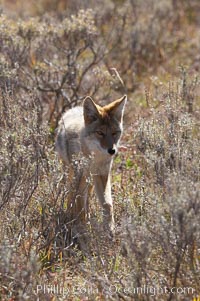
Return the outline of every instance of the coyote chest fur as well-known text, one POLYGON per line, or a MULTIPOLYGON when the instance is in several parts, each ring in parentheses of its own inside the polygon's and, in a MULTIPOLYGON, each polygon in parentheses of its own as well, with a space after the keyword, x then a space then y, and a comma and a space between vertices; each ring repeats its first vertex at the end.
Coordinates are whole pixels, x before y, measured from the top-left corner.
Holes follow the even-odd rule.
POLYGON ((88 200, 89 192, 87 177, 92 176, 97 196, 103 209, 104 223, 105 227, 112 231, 114 230, 114 226, 113 207, 111 193, 110 173, 114 155, 116 154, 119 142, 122 132, 122 127, 124 107, 126 102, 126 96, 124 96, 103 107, 97 105, 89 96, 84 100, 83 107, 76 107, 66 112, 62 117, 59 123, 56 140, 56 148, 59 155, 64 162, 73 168, 72 162, 81 156, 82 158, 86 158, 88 163, 77 186, 75 197, 70 196, 68 202, 77 209, 74 210, 73 218, 80 216, 82 217, 82 221, 85 220, 86 209, 88 200))

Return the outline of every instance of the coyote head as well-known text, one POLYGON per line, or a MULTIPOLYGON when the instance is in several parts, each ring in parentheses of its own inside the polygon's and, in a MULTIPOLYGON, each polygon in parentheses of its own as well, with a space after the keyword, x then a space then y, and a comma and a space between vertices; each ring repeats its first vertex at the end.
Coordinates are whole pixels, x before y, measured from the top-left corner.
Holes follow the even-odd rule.
POLYGON ((114 155, 117 151, 117 146, 122 133, 122 128, 123 116, 124 108, 126 103, 127 97, 125 94, 122 98, 118 99, 103 107, 96 104, 90 97, 86 97, 84 101, 83 108, 84 115, 85 127, 87 131, 87 135, 91 138, 91 140, 99 150, 105 152, 110 155, 114 155))

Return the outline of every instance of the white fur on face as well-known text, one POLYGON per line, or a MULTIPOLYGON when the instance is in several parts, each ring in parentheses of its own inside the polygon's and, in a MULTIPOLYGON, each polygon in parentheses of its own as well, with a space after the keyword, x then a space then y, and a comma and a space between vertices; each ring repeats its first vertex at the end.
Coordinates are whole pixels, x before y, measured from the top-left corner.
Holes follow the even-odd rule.
MULTIPOLYGON (((101 145, 99 140, 92 138, 88 138, 87 141, 88 139, 87 147, 90 153, 94 156, 99 162, 102 157, 106 158, 104 159, 109 158, 111 161, 112 157, 108 152, 107 148, 103 148, 101 145)), ((117 144, 114 144, 113 147, 116 151, 117 153, 117 144)))
MULTIPOLYGON (((92 154, 96 157, 96 156, 100 156, 101 158, 102 154, 104 157, 105 155, 107 156, 109 155, 107 151, 107 149, 102 148, 99 141, 97 140, 91 139, 91 142, 87 143, 89 144, 87 145, 90 152, 92 154)), ((89 138, 88 140, 90 140, 89 138)))

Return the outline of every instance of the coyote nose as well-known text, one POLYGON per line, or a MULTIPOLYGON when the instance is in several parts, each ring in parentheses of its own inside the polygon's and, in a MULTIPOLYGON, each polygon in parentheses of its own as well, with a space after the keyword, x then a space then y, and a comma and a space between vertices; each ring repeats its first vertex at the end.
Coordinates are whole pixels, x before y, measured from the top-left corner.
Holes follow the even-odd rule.
POLYGON ((114 155, 115 153, 115 149, 114 148, 110 148, 109 147, 108 152, 110 155, 114 155))

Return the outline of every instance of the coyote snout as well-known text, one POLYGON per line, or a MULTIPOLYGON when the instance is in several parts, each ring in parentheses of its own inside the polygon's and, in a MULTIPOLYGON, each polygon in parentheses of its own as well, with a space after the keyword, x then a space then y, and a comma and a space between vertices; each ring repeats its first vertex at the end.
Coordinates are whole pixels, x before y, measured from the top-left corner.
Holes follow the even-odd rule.
POLYGON ((112 147, 113 148, 109 148, 108 151, 108 152, 110 155, 114 155, 116 153, 116 149, 112 147))
POLYGON ((79 180, 77 192, 74 202, 76 204, 71 204, 70 196, 68 201, 70 209, 73 205, 75 209, 73 219, 75 219, 81 216, 83 221, 86 218, 89 189, 87 178, 92 175, 94 187, 100 203, 103 209, 104 224, 110 231, 114 231, 114 225, 113 206, 111 192, 111 169, 114 156, 117 152, 118 145, 122 134, 122 128, 124 108, 126 103, 127 98, 125 94, 122 98, 118 99, 103 107, 98 105, 89 97, 84 100, 83 107, 76 107, 66 112, 60 120, 56 141, 56 148, 60 156, 65 163, 69 164, 72 168, 73 164, 70 164, 75 156, 80 156, 87 158, 89 161, 89 166, 84 172, 79 180))

